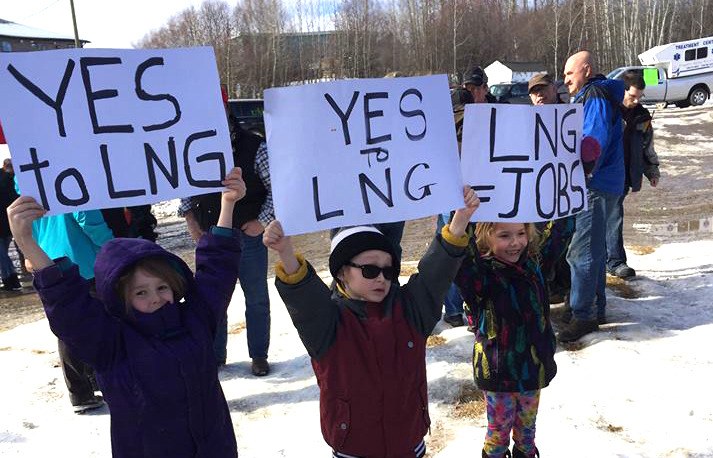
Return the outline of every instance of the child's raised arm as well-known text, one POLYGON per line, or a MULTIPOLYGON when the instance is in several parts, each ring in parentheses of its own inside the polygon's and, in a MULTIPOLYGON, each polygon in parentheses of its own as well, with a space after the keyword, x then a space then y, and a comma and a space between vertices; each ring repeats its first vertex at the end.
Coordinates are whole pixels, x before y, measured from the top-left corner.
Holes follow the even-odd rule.
POLYGON ((285 272, 289 275, 296 273, 300 266, 299 262, 295 254, 290 236, 285 236, 281 224, 278 220, 273 220, 266 228, 263 234, 263 242, 265 246, 277 252, 283 265, 285 272))
POLYGON ((449 225, 449 230, 451 234, 457 237, 461 237, 465 234, 465 230, 473 214, 477 209, 479 207, 480 201, 477 195, 470 186, 465 185, 463 191, 464 201, 465 207, 457 210, 454 215, 449 225))
POLYGON ((217 226, 228 228, 233 228, 233 211, 236 202, 244 197, 246 192, 246 186, 242 178, 242 171, 238 166, 229 171, 222 183, 227 188, 222 192, 221 201, 221 208, 217 224, 217 226))
POLYGON ((10 228, 18 247, 23 253, 26 259, 29 260, 34 270, 39 270, 55 264, 32 237, 32 222, 35 220, 44 216, 46 211, 33 197, 25 196, 21 196, 14 201, 7 209, 10 228))

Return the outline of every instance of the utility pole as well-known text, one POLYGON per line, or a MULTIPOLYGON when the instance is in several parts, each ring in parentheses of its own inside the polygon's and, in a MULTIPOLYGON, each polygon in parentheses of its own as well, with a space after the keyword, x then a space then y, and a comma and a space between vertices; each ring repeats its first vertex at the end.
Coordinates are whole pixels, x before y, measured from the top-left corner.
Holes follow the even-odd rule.
POLYGON ((77 25, 75 11, 74 4, 74 0, 70 0, 71 11, 73 24, 74 33, 75 41, 75 47, 80 49, 81 45, 81 44, 79 39, 77 25))

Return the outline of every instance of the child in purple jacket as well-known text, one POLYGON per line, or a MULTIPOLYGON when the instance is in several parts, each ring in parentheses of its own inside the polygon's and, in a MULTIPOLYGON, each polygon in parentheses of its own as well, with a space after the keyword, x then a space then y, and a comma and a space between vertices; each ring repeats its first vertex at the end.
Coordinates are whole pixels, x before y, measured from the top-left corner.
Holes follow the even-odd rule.
POLYGON ((235 168, 225 177, 218 225, 200 239, 196 251, 196 271, 195 278, 185 262, 152 242, 140 239, 114 239, 104 245, 97 257, 95 267, 97 298, 90 295, 89 283, 79 275, 78 268, 65 257, 52 261, 32 238, 32 221, 44 215, 45 209, 31 197, 21 197, 8 207, 11 230, 20 248, 35 268, 34 285, 43 303, 52 331, 71 348, 74 353, 96 369, 97 380, 110 410, 113 457, 182 457, 237 458, 237 448, 228 406, 219 383, 212 345, 218 321, 228 307, 237 280, 240 251, 240 237, 231 229, 234 204, 246 194, 241 169, 235 168))

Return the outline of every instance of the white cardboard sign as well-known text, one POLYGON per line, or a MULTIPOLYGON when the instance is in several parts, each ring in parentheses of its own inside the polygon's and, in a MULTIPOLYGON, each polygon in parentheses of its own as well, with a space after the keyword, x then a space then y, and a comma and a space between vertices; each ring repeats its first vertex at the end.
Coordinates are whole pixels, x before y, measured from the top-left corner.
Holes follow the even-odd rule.
POLYGON ((33 196, 52 214, 88 209, 106 208, 136 205, 209 192, 222 188, 220 181, 233 164, 233 160, 225 110, 222 104, 218 74, 212 47, 145 50, 75 49, 19 53, 0 53, 0 114, 22 194, 33 196))
POLYGON ((495 104, 468 104, 465 112, 461 156, 461 166, 464 183, 470 185, 479 195, 481 204, 472 221, 533 222, 553 220, 575 214, 587 208, 586 187, 580 153, 583 113, 581 104, 557 104, 538 106, 495 104))
POLYGON ((268 142, 272 189, 276 215, 287 234, 299 234, 337 227, 408 220, 449 211, 463 206, 463 200, 452 111, 446 75, 418 77, 347 80, 265 90, 265 119, 268 142))

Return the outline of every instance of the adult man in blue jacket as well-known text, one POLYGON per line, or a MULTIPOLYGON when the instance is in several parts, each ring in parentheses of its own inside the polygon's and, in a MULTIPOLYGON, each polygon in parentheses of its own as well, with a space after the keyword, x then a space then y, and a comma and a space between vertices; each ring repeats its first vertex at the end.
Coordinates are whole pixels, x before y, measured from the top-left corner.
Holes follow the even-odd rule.
POLYGON ((606 208, 613 208, 624 191, 623 126, 620 105, 624 95, 624 86, 621 81, 608 79, 602 75, 596 73, 592 54, 587 51, 581 51, 569 57, 564 67, 564 80, 574 103, 583 103, 584 115, 581 149, 581 155, 586 176, 588 209, 576 215, 576 227, 567 256, 571 269, 571 284, 570 303, 573 317, 560 332, 559 339, 563 342, 575 341, 587 334, 598 330, 598 323, 605 323, 606 249, 606 208))

